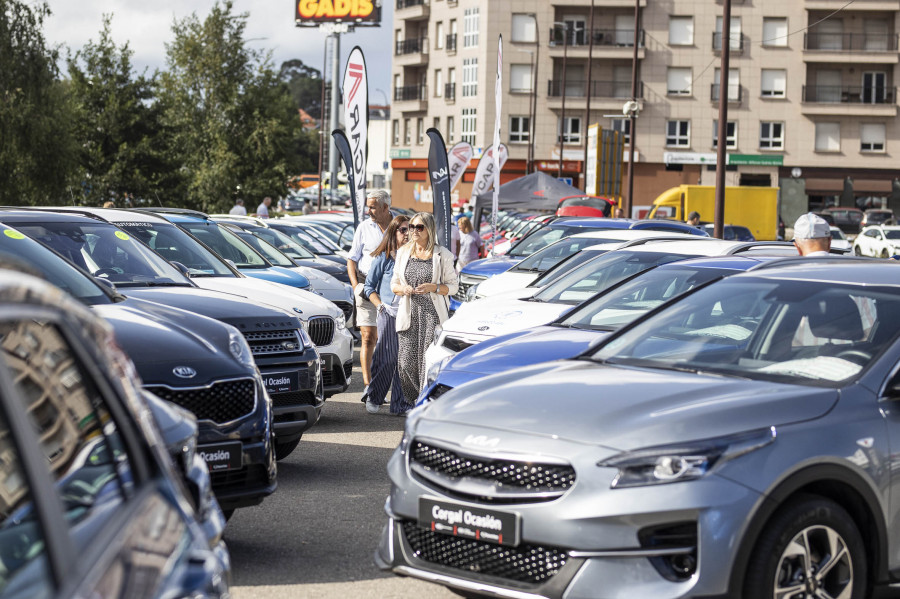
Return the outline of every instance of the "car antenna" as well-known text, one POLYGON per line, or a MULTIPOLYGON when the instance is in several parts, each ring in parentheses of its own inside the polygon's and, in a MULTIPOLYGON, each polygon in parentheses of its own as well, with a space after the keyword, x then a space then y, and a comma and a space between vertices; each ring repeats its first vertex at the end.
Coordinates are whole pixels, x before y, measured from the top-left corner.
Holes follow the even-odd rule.
POLYGON ((154 189, 154 194, 160 207, 163 207, 161 201, 158 196, 158 194, 154 189))

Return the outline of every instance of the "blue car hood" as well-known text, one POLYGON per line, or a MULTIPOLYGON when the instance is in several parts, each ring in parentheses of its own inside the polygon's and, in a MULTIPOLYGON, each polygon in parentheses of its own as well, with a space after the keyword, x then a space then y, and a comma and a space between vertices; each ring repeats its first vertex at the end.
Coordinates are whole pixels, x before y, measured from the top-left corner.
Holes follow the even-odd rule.
POLYGON ((462 269, 461 273, 477 276, 491 277, 506 271, 523 260, 519 258, 511 258, 504 256, 493 258, 487 258, 471 262, 462 269))
POLYGON ((628 451, 640 448, 721 436, 818 418, 828 412, 838 399, 837 390, 769 382, 657 370, 607 366, 583 360, 574 360, 526 367, 480 379, 450 391, 423 409, 420 418, 430 421, 449 422, 542 436, 556 436, 580 443, 603 446, 614 451, 628 451))
POLYGON ((239 269, 246 276, 283 284, 293 287, 304 289, 308 288, 310 284, 308 279, 296 272, 281 267, 274 266, 264 269, 239 269))

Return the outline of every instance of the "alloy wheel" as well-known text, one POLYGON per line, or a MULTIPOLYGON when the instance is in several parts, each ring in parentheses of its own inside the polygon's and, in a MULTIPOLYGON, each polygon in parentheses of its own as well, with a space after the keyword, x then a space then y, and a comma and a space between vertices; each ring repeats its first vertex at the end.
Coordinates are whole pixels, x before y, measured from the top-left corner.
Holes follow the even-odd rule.
POLYGON ((773 597, 777 599, 851 599, 853 588, 853 561, 845 541, 838 532, 827 526, 818 525, 804 528, 787 544, 779 560, 774 583, 773 597))

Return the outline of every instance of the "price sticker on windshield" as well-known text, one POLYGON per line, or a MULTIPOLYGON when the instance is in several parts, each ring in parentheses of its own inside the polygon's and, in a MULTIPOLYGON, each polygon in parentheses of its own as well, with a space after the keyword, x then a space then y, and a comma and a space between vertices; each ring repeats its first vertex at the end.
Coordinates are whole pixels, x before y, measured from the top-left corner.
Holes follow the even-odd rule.
POLYGON ((25 235, 17 231, 7 229, 3 231, 7 237, 18 240, 25 239, 25 235))
POLYGON ((116 233, 115 231, 115 236, 122 240, 128 240, 131 238, 128 234, 121 231, 117 231, 116 233))

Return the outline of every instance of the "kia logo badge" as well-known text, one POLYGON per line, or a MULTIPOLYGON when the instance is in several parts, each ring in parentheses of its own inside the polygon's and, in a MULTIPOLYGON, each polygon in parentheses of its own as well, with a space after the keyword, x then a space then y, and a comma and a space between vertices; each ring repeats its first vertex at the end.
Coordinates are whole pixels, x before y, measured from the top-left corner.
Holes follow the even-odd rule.
POLYGON ((490 327, 488 326, 480 326, 479 328, 478 326, 478 331, 485 331, 489 330, 490 327))
POLYGON ((178 366, 173 369, 173 374, 178 377, 183 378, 193 378, 197 373, 193 368, 186 366, 178 366))

